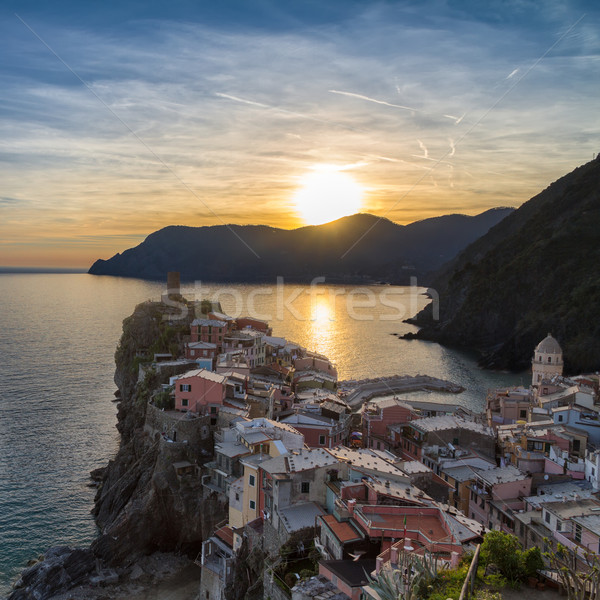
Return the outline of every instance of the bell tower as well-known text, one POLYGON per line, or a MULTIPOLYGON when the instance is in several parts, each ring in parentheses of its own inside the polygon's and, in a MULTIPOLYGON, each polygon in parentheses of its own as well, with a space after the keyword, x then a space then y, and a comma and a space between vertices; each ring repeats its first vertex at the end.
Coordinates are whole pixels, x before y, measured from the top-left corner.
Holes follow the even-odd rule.
POLYGON ((563 372, 563 356, 562 349, 557 341, 550 333, 536 346, 532 360, 532 386, 537 386, 544 380, 548 380, 558 375, 559 377, 563 372))

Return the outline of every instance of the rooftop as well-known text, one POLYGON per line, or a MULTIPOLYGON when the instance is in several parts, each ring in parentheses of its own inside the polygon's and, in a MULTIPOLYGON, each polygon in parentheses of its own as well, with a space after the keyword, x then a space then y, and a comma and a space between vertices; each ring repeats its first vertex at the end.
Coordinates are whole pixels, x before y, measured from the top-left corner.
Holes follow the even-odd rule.
POLYGON ((213 319, 196 319, 190 324, 193 326, 204 326, 223 327, 227 327, 227 322, 213 319))
POLYGON ((374 451, 367 449, 352 449, 345 447, 338 447, 327 450, 338 459, 347 463, 354 468, 359 470, 363 469, 383 474, 392 475, 398 477, 406 477, 406 475, 394 464, 378 455, 374 451))
POLYGON ((299 472, 337 464, 338 460, 326 451, 322 449, 312 448, 293 451, 285 455, 267 459, 262 465, 263 470, 270 474, 299 472))
POLYGON ((536 352, 547 354, 562 354, 562 350, 557 340, 549 332, 546 338, 545 338, 536 346, 535 351, 536 352))
POLYGON ((324 568, 344 581, 349 587, 361 587, 369 583, 366 573, 370 573, 375 569, 376 563, 376 559, 364 559, 356 562, 351 560, 328 560, 321 563, 324 568))
POLYGON ((317 504, 313 502, 305 502, 307 503, 295 504, 278 510, 282 521, 287 532, 290 533, 306 527, 314 527, 315 523, 316 517, 324 515, 325 511, 317 504))
POLYGON ((594 513, 596 514, 591 514, 580 516, 573 518, 573 521, 578 524, 587 529, 595 534, 600 536, 600 514, 594 513))
POLYGON ((594 512, 600 511, 600 502, 594 498, 581 498, 581 499, 556 502, 548 502, 544 504, 544 508, 561 518, 565 519, 587 515, 594 514, 594 512))
POLYGON ((486 483, 490 485, 500 484, 529 479, 530 477, 512 465, 504 467, 498 467, 477 473, 477 477, 481 479, 486 483))
POLYGON ((326 515, 320 518, 333 533, 341 543, 346 543, 352 541, 357 541, 363 539, 363 535, 359 532, 347 521, 340 522, 332 515, 326 515))
POLYGON ((224 384, 227 380, 226 376, 204 369, 195 369, 178 376, 176 379, 190 378, 194 377, 198 377, 211 382, 224 384))
POLYGON ((189 348, 198 349, 216 349, 216 344, 211 343, 207 342, 199 341, 197 342, 189 342, 188 345, 189 348))
POLYGON ((450 415, 440 415, 442 416, 428 417, 411 421, 409 425, 424 432, 429 432, 453 429, 465 429, 491 436, 492 434, 490 428, 481 424, 458 417, 450 415))

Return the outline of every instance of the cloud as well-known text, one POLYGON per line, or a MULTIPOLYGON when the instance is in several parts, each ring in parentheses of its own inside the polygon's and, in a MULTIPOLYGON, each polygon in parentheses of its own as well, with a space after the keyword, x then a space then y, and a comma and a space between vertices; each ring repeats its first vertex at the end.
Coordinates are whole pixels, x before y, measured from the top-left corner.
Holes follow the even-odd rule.
MULTIPOLYGON (((107 31, 34 21, 34 28, 103 101, 96 99, 29 31, 7 22, 0 23, 0 50, 6 58, 0 71, 3 101, 0 111, 0 173, 3 183, 1 239, 18 241, 24 227, 43 237, 44 231, 60 226, 64 238, 80 231, 93 236, 138 235, 171 223, 201 224, 216 222, 210 211, 233 220, 296 225, 291 199, 299 177, 317 164, 356 169, 373 202, 382 212, 410 189, 402 205, 412 217, 419 203, 429 212, 444 206, 454 213, 487 203, 517 205, 592 155, 600 132, 596 117, 598 66, 593 14, 579 36, 569 37, 565 53, 555 52, 519 81, 514 64, 532 64, 556 39, 557 24, 568 22, 566 8, 543 23, 498 26, 489 16, 463 15, 440 1, 433 11, 394 3, 372 5, 344 19, 314 27, 211 27, 198 22, 143 21, 107 31), (518 86, 488 113, 500 96, 495 86, 505 73, 518 86), (447 155, 455 169, 451 180, 436 173, 447 161, 431 159, 447 155), (424 203, 432 184, 420 178, 433 167, 436 201, 424 203), (415 140, 419 140, 421 154, 414 155, 415 140), (459 190, 462 204, 451 206, 459 190)), ((402 222, 402 210, 393 213, 402 222)))
POLYGON ((384 101, 373 98, 360 94, 349 92, 337 90, 329 90, 330 93, 356 98, 370 102, 382 105, 400 109, 407 110, 413 112, 418 112, 418 109, 413 108, 384 101))

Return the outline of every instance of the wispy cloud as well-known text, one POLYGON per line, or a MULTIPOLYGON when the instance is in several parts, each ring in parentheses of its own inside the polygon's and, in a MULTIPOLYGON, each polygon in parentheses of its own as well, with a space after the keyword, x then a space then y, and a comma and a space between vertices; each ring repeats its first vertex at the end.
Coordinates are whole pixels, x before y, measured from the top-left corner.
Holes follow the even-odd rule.
POLYGON ((261 222, 284 226, 300 225, 291 200, 300 176, 315 165, 331 165, 353 171, 369 189, 365 210, 385 211, 411 190, 392 215, 401 222, 445 212, 470 212, 498 204, 518 205, 560 175, 593 156, 600 132, 596 112, 599 75, 593 17, 586 22, 585 35, 569 37, 567 51, 551 55, 524 78, 514 66, 531 64, 556 37, 557 25, 568 21, 570 10, 543 16, 548 22, 518 28, 499 26, 495 20, 462 15, 441 1, 434 12, 393 4, 374 4, 344 21, 312 27, 293 26, 277 29, 211 27, 195 22, 144 21, 107 34, 103 30, 36 21, 36 28, 94 91, 81 84, 12 17, 0 21, 0 49, 5 57, 0 72, 3 99, 0 109, 0 176, 2 180, 0 235, 8 257, 12 243, 33 243, 59 230, 61 237, 102 236, 115 251, 124 249, 125 240, 173 223, 215 224, 203 201, 226 221, 261 222), (507 79, 519 89, 486 114, 498 97, 497 84, 507 79), (432 174, 433 180, 421 179, 443 156, 455 169, 432 174), (462 140, 468 114, 469 122, 480 123, 462 140), (156 153, 155 157, 138 141, 142 140, 156 153))
POLYGON ((395 108, 406 110, 413 112, 420 112, 416 108, 405 106, 384 101, 369 97, 364 95, 351 92, 336 90, 329 90, 330 93, 335 94, 346 96, 359 99, 378 104, 395 108))

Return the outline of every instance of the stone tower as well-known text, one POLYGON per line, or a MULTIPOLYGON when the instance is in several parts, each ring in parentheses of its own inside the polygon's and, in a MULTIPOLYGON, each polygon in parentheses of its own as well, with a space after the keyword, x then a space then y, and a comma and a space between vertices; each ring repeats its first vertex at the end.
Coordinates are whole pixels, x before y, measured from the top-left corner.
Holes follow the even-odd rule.
POLYGON ((175 271, 171 271, 167 273, 167 292, 169 296, 174 295, 180 295, 180 273, 175 271))
POLYGON ((555 376, 560 376, 563 372, 563 356, 562 349, 557 341, 550 333, 536 346, 532 360, 532 385, 537 386, 544 380, 549 380, 555 376))

